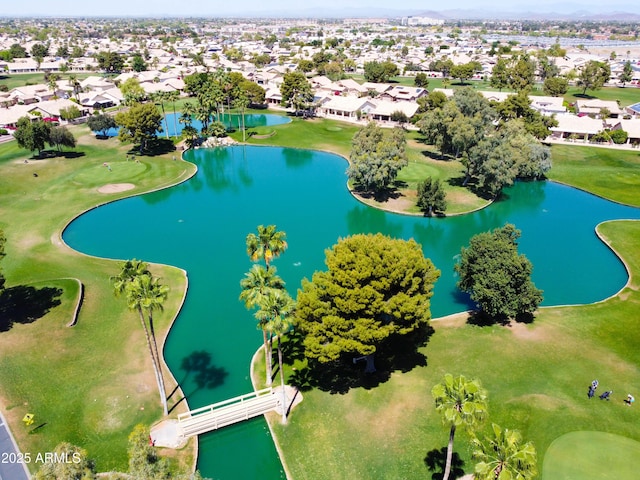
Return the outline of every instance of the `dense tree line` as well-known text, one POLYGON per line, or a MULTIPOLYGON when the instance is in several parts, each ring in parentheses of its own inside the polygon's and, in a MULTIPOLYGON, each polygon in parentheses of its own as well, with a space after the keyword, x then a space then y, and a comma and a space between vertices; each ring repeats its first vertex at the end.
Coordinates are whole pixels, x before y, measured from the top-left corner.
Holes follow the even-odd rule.
POLYGON ((524 92, 509 97, 506 101, 494 106, 479 93, 469 88, 456 90, 452 98, 446 101, 440 106, 426 111, 417 124, 426 141, 436 146, 442 154, 460 158, 465 167, 465 185, 472 184, 475 188, 492 196, 496 196, 504 186, 512 184, 516 178, 542 178, 551 165, 550 150, 539 143, 538 138, 545 138, 549 133, 549 127, 555 123, 551 118, 543 117, 531 108, 528 98, 524 92))

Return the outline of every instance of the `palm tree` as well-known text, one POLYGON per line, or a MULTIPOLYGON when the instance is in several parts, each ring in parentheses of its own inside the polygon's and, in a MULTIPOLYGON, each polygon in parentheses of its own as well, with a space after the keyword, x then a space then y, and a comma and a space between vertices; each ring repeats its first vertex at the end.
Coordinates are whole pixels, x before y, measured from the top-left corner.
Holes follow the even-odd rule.
POLYGON ((503 429, 496 424, 492 424, 493 437, 486 439, 486 443, 482 443, 475 437, 473 441, 475 447, 472 453, 473 458, 480 460, 475 467, 475 479, 480 480, 529 480, 535 478, 537 474, 537 469, 536 465, 537 457, 534 445, 530 442, 523 443, 522 435, 516 430, 503 429))
POLYGON ((245 108, 249 105, 249 101, 248 97, 244 91, 240 91, 240 92, 234 101, 234 107, 241 109, 242 126, 243 138, 243 142, 247 141, 246 140, 245 119, 245 108))
POLYGON ((148 269, 148 263, 134 259, 123 262, 119 275, 110 277, 110 281, 114 289, 114 294, 117 296, 125 292, 126 285, 135 278, 141 275, 150 275, 150 271, 148 269))
POLYGON ((174 126, 175 136, 178 136, 177 119, 175 104, 175 103, 179 98, 179 92, 175 91, 170 91, 165 93, 166 100, 172 103, 173 112, 174 126))
MULTIPOLYGON (((269 270, 260 265, 254 265, 240 282, 242 289, 240 298, 248 309, 255 308, 260 308, 265 302, 270 293, 274 291, 279 291, 284 289, 285 283, 276 273, 276 267, 269 270)), ((272 380, 272 364, 271 360, 272 356, 271 348, 267 331, 267 325, 260 321, 257 326, 263 331, 263 344, 265 352, 266 376, 266 384, 271 386, 272 380)))
POLYGON ((283 366, 282 335, 290 331, 292 324, 290 317, 294 310, 295 306, 295 302, 285 290, 270 290, 255 315, 260 323, 266 323, 266 328, 269 332, 271 338, 275 334, 277 338, 279 368, 282 392, 282 423, 286 423, 287 419, 287 407, 283 366))
POLYGON ((165 133, 167 139, 169 139, 168 126, 166 122, 166 116, 165 112, 164 103, 168 99, 167 94, 169 92, 157 91, 150 96, 155 104, 159 104, 161 106, 162 116, 166 126, 165 133))
POLYGON ((251 233, 246 236, 247 253, 253 262, 257 261, 261 259, 265 260, 267 270, 269 269, 271 260, 277 257, 287 249, 286 232, 277 231, 275 225, 270 225, 266 227, 260 225, 257 227, 258 235, 251 233))
POLYGON ((443 382, 433 386, 432 393, 436 406, 436 410, 441 414, 444 424, 450 427, 450 431, 445 469, 443 480, 448 480, 451 468, 451 460, 453 452, 453 444, 456 428, 461 425, 471 430, 483 420, 487 413, 486 392, 480 385, 478 380, 469 381, 462 375, 455 378, 450 374, 445 374, 443 382))
POLYGON ((158 279, 153 277, 148 268, 148 264, 134 259, 126 261, 122 266, 120 274, 110 278, 116 296, 124 293, 129 309, 137 311, 142 325, 152 361, 161 399, 164 414, 168 415, 168 409, 160 358, 158 351, 153 321, 153 311, 162 310, 164 302, 168 295, 168 287, 159 284, 158 279))

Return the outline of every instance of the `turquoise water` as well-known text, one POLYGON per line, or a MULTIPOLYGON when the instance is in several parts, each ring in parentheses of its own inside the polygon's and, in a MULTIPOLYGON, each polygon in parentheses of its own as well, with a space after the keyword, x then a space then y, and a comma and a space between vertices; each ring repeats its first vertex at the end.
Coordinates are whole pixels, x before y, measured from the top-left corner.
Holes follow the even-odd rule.
MULTIPOLYGON (((198 165, 197 176, 176 187, 99 207, 78 218, 64 231, 64 240, 73 248, 92 255, 123 259, 135 258, 174 265, 187 270, 191 282, 185 304, 171 332, 163 354, 188 398, 191 409, 251 391, 249 361, 262 340, 251 313, 237 299, 240 292, 239 281, 251 265, 245 253, 245 236, 260 224, 275 224, 287 233, 289 250, 274 262, 293 296, 302 278, 324 267, 324 250, 346 235, 363 232, 381 232, 396 237, 415 238, 442 273, 432 300, 432 312, 435 317, 468 309, 468 298, 456 291, 453 267, 456 257, 472 235, 512 222, 521 230, 520 249, 534 264, 533 280, 544 292, 544 305, 586 303, 601 300, 617 292, 628 280, 623 265, 594 234, 595 225, 608 219, 629 218, 640 219, 640 209, 622 206, 565 186, 546 182, 520 183, 506 190, 504 199, 474 214, 440 219, 389 214, 364 206, 353 198, 346 189, 346 162, 338 156, 320 152, 269 147, 240 146, 223 149, 201 149, 184 153, 186 159, 198 165), (205 368, 189 372, 182 366, 195 358, 204 359, 205 368)), ((263 418, 201 436, 199 467, 204 476, 218 479, 285 478, 263 418)))
MULTIPOLYGON (((288 117, 282 115, 266 114, 246 114, 244 120, 245 129, 268 126, 273 126, 288 123, 291 121, 288 117)), ((184 125, 179 122, 180 114, 168 113, 162 123, 163 132, 168 131, 170 136, 180 135, 184 125)), ((240 130, 242 126, 242 116, 237 114, 222 114, 219 120, 228 128, 240 130)), ((199 132, 202 127, 202 122, 193 119, 192 126, 199 132)))
MULTIPOLYGON (((246 114, 244 120, 245 129, 268 126, 273 126, 288 123, 291 121, 288 117, 282 115, 266 114, 246 114)), ((168 130, 169 136, 179 136, 185 125, 179 122, 180 114, 175 114, 171 113, 166 115, 161 124, 163 130, 157 134, 162 139, 168 130)), ((227 128, 239 130, 242 125, 242 115, 234 114, 229 115, 224 115, 219 119, 227 128)), ((113 128, 106 131, 106 136, 111 137, 118 136, 119 128, 113 128)), ((192 126, 199 132, 202 127, 202 123, 198 120, 192 119, 192 126)))

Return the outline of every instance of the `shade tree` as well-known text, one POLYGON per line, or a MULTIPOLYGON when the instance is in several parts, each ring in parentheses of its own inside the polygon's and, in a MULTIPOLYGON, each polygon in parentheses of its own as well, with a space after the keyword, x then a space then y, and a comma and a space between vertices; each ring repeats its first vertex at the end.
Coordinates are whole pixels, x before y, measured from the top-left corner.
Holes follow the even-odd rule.
POLYGON ((93 131, 105 137, 110 129, 116 128, 117 124, 112 116, 105 114, 99 114, 97 115, 90 116, 87 122, 88 127, 93 131))
POLYGON ((609 80, 611 73, 610 66, 606 63, 594 60, 590 60, 583 65, 577 77, 577 85, 583 88, 582 94, 585 95, 587 90, 598 90, 609 80))
POLYGON ((442 182, 438 179, 433 179, 432 177, 428 177, 423 181, 419 182, 417 188, 417 206, 430 217, 434 213, 442 213, 446 208, 446 194, 442 182))
POLYGON ((41 120, 32 121, 29 117, 21 117, 17 122, 17 127, 13 136, 20 147, 32 151, 38 151, 38 155, 40 155, 49 141, 51 128, 50 124, 41 120))
POLYGON ((367 191, 380 192, 388 188, 396 178, 399 170, 408 164, 406 152, 406 140, 403 130, 399 128, 390 129, 384 129, 375 124, 375 122, 370 122, 356 133, 352 140, 352 147, 350 155, 350 164, 347 170, 347 175, 357 188, 367 191))
POLYGON ((542 300, 542 291, 536 288, 531 279, 532 264, 523 254, 519 254, 517 241, 522 233, 511 224, 504 224, 506 226, 472 236, 468 247, 462 247, 459 259, 453 268, 459 277, 457 285, 460 290, 470 294, 471 299, 476 303, 481 313, 494 320, 504 322, 505 320, 531 316, 542 300))
POLYGON ((129 110, 117 113, 115 117, 115 122, 120 128, 118 137, 122 142, 129 141, 140 145, 139 149, 142 154, 146 151, 150 143, 157 139, 157 132, 162 130, 161 123, 162 119, 161 115, 154 103, 134 104, 129 110))
POLYGON ((293 108, 296 113, 309 110, 314 97, 311 86, 303 72, 294 71, 285 73, 283 77, 283 82, 280 87, 282 99, 282 105, 289 108, 293 108))
POLYGON ((430 303, 434 285, 440 274, 429 259, 424 257, 421 247, 413 240, 392 239, 381 234, 371 235, 358 234, 342 239, 325 253, 326 270, 314 272, 311 280, 304 279, 297 295, 295 322, 295 328, 303 337, 304 353, 311 365, 351 363, 356 357, 367 356, 367 371, 375 371, 374 356, 392 337, 408 335, 426 326, 431 318, 430 303))

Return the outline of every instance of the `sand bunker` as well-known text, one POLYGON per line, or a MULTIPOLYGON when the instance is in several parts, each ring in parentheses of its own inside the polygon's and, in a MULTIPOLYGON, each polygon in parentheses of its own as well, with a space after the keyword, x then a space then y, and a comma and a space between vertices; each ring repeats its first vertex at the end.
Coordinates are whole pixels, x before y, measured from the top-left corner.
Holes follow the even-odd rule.
POLYGON ((108 184, 103 186, 98 189, 98 192, 103 193, 117 193, 133 189, 136 185, 129 183, 120 183, 116 184, 108 184))

